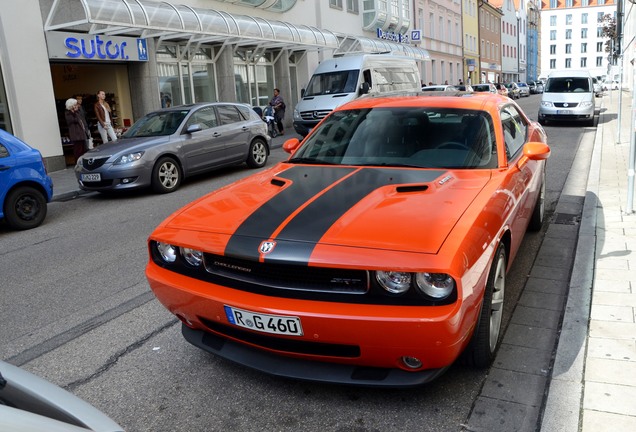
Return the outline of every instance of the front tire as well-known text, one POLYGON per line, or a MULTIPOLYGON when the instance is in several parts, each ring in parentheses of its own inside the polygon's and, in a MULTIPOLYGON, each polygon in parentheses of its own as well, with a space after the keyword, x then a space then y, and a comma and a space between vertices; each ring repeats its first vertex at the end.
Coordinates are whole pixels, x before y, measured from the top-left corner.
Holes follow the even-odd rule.
POLYGON ((464 363, 475 368, 486 368, 493 362, 499 342, 503 313, 505 294, 506 270, 506 252, 503 244, 499 244, 491 267, 486 286, 478 322, 476 326, 470 342, 463 354, 464 363))
POLYGON ((173 192, 179 188, 182 180, 182 173, 181 168, 177 162, 171 157, 162 157, 154 166, 152 174, 152 188, 155 193, 168 193, 173 192))
POLYGON ((266 163, 268 158, 268 151, 266 143, 262 140, 257 138, 258 139, 253 140, 249 148, 248 155, 246 161, 247 165, 251 168, 259 168, 264 167, 266 163))
POLYGON ((42 192, 35 188, 30 186, 19 186, 11 191, 7 196, 4 207, 5 220, 11 229, 22 230, 31 229, 37 227, 44 221, 47 211, 47 202, 46 198, 42 192))

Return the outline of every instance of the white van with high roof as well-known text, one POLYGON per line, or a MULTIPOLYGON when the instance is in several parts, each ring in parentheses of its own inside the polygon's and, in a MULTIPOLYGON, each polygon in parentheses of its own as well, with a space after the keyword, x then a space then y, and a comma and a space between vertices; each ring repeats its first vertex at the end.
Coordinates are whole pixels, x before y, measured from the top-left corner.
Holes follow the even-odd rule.
POLYGON ((563 70, 550 73, 544 88, 538 114, 539 123, 546 124, 550 121, 577 121, 584 122, 589 126, 594 126, 595 106, 595 94, 592 77, 588 71, 563 70))
POLYGON ((415 59, 405 56, 386 54, 361 54, 357 55, 345 55, 326 60, 319 64, 309 82, 293 112, 293 125, 296 132, 304 137, 325 117, 338 106, 367 94, 378 94, 399 91, 420 91, 421 87, 420 74, 415 59))

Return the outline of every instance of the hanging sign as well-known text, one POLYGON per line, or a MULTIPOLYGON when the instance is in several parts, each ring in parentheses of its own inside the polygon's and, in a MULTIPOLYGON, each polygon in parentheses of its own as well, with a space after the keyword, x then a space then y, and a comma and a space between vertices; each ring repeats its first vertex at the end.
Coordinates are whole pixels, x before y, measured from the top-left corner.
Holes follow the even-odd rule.
POLYGON ((52 32, 46 32, 48 53, 50 59, 60 59, 90 61, 147 61, 148 59, 146 40, 141 38, 123 37, 81 33, 59 32, 52 32))

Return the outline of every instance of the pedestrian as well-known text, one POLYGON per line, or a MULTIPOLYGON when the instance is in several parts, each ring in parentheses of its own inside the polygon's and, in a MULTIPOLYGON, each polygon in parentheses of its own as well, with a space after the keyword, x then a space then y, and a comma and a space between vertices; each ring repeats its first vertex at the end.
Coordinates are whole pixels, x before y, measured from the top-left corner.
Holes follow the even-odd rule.
POLYGON ((108 137, 110 137, 112 141, 117 141, 117 137, 111 123, 111 109, 109 105, 105 100, 105 92, 101 89, 97 94, 97 101, 94 106, 95 113, 98 121, 97 127, 102 139, 103 144, 108 142, 108 137))
POLYGON ((86 152, 87 140, 89 136, 87 132, 88 130, 86 123, 82 118, 79 112, 79 106, 76 99, 70 97, 65 104, 66 109, 65 113, 65 117, 68 128, 68 133, 70 141, 73 145, 73 153, 76 160, 86 152))
POLYGON ((280 90, 277 88, 274 89, 273 97, 269 103, 269 105, 273 107, 274 111, 274 117, 279 131, 279 135, 284 135, 284 130, 283 121, 285 114, 285 109, 286 107, 283 99, 280 95, 280 90))

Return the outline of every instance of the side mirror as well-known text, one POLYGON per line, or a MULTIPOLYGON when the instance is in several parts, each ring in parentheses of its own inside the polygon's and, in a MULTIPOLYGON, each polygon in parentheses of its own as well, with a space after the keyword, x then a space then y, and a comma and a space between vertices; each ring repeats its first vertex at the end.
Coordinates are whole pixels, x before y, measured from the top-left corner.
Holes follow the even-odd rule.
POLYGON ((186 133, 191 134, 202 130, 202 128, 200 124, 193 124, 189 126, 188 126, 186 130, 186 133))
POLYGON ((368 85, 370 84, 366 81, 361 84, 360 85, 360 94, 363 95, 369 93, 369 89, 372 88, 368 85))
POLYGON ((524 145, 523 150, 523 155, 517 163, 517 167, 520 169, 530 160, 544 160, 549 158, 551 152, 550 148, 547 144, 539 142, 529 142, 524 145))
POLYGON ((282 147, 284 151, 290 154, 293 154, 298 148, 300 144, 300 142, 298 138, 292 138, 284 142, 283 147, 282 147))
POLYGON ((305 96, 304 95, 306 91, 307 90, 303 88, 302 90, 301 88, 301 92, 300 95, 301 93, 301 98, 305 96))

